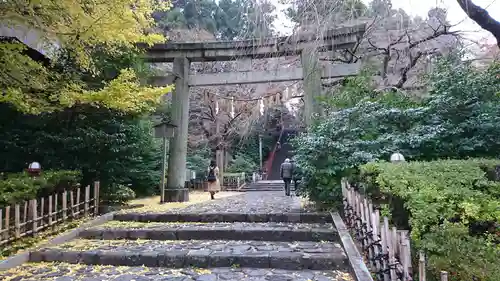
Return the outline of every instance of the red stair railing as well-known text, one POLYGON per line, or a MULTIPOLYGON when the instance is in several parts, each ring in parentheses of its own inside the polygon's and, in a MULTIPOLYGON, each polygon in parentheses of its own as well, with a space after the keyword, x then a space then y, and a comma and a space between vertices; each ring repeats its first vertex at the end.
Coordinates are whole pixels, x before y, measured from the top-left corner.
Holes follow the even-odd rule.
POLYGON ((270 172, 271 172, 272 166, 277 148, 278 148, 278 143, 280 143, 284 130, 283 126, 281 129, 281 131, 278 140, 275 145, 274 149, 271 152, 269 157, 265 164, 265 168, 266 172, 265 175, 265 179, 266 181, 268 177, 270 172))

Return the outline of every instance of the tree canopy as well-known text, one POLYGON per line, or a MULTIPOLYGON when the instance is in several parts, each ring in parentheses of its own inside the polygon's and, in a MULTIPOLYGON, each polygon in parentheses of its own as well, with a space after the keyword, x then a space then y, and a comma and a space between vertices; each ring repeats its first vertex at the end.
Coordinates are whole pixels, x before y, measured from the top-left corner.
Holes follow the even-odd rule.
POLYGON ((0 6, 1 25, 5 34, 26 39, 22 42, 0 40, 0 86, 4 89, 0 101, 10 103, 23 112, 35 114, 63 109, 79 103, 91 104, 131 112, 146 110, 152 110, 159 101, 160 96, 167 92, 169 88, 153 88, 141 85, 136 72, 130 68, 121 69, 114 79, 105 83, 98 89, 92 89, 80 81, 72 79, 61 66, 68 57, 74 61, 73 67, 98 75, 101 70, 96 64, 93 56, 94 48, 98 47, 107 54, 116 54, 133 48, 137 42, 153 43, 165 41, 161 34, 150 33, 151 28, 155 25, 151 13, 156 10, 165 10, 169 8, 169 2, 148 0, 130 1, 87 1, 75 0, 53 1, 43 0, 26 2, 12 1, 1 1, 0 6), (26 51, 28 46, 33 47, 50 59, 50 63, 44 63, 28 55, 26 51))
POLYGON ((273 22, 276 16, 274 15, 275 7, 270 1, 232 0, 223 0, 219 1, 209 0, 187 0, 173 2, 173 8, 168 11, 156 11, 154 17, 158 23, 159 27, 167 31, 176 28, 197 28, 205 30, 215 35, 216 38, 223 40, 244 39, 269 36, 273 34, 273 22))

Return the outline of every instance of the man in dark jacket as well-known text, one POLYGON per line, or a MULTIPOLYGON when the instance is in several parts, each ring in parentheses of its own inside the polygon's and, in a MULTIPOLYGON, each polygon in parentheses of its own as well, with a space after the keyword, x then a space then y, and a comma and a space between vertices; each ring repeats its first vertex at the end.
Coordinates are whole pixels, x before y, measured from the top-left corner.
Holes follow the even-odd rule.
POLYGON ((290 196, 290 186, 294 171, 294 166, 291 162, 290 164, 290 159, 287 158, 281 165, 280 170, 280 175, 285 184, 285 192, 286 196, 290 196))

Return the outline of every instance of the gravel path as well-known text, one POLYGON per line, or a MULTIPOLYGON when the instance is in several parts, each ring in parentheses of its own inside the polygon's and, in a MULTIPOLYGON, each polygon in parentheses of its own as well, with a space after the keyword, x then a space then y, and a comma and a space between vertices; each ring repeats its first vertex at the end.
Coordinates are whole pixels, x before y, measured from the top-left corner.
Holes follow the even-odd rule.
POLYGON ((274 269, 234 268, 223 268, 205 269, 191 268, 175 269, 119 266, 105 266, 77 265, 61 263, 40 263, 38 264, 28 264, 9 271, 0 272, 0 280, 5 281, 103 281, 222 281, 309 281, 353 281, 349 274, 338 271, 320 271, 304 270, 298 271, 274 269))

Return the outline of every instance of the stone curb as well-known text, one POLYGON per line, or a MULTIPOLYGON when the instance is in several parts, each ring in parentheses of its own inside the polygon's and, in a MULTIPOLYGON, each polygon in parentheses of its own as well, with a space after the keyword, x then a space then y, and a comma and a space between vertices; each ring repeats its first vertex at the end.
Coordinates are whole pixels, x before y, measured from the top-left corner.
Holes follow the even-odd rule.
POLYGON ((350 269, 356 281, 373 281, 371 274, 363 260, 350 234, 348 229, 345 225, 342 219, 338 213, 331 213, 332 219, 340 237, 341 244, 348 258, 350 269))
POLYGON ((307 223, 329 223, 333 222, 330 214, 326 213, 259 213, 252 214, 240 213, 137 213, 131 212, 129 213, 116 213, 113 219, 120 221, 156 222, 284 222, 307 223))
POLYGON ((105 240, 120 239, 137 239, 160 240, 244 240, 267 241, 283 241, 287 242, 296 241, 338 241, 339 237, 334 229, 323 229, 319 228, 307 229, 291 229, 283 227, 255 228, 250 227, 244 228, 226 228, 222 227, 208 228, 202 228, 194 226, 189 227, 167 228, 161 228, 151 229, 145 228, 137 229, 115 228, 92 228, 81 231, 79 237, 87 239, 101 239, 105 240))
MULTIPOLYGON (((50 245, 52 246, 64 243, 79 237, 80 232, 90 227, 96 226, 107 222, 113 220, 114 213, 110 213, 98 217, 68 232, 62 234, 58 236, 44 244, 38 247, 41 248, 46 247, 50 245)), ((27 251, 13 256, 1 262, 0 263, 0 270, 7 270, 19 266, 24 263, 30 260, 31 251, 27 251)))
POLYGON ((314 270, 346 270, 349 268, 347 259, 343 253, 313 253, 309 254, 296 252, 284 252, 262 253, 253 252, 247 253, 233 253, 214 251, 202 249, 200 250, 176 250, 165 252, 152 251, 146 252, 112 251, 67 251, 59 249, 44 249, 33 253, 30 257, 30 262, 62 262, 75 264, 79 263, 95 265, 134 266, 161 267, 175 268, 192 267, 204 268, 223 267, 230 267, 236 265, 241 267, 264 268, 271 268, 293 270, 309 269, 314 270))

